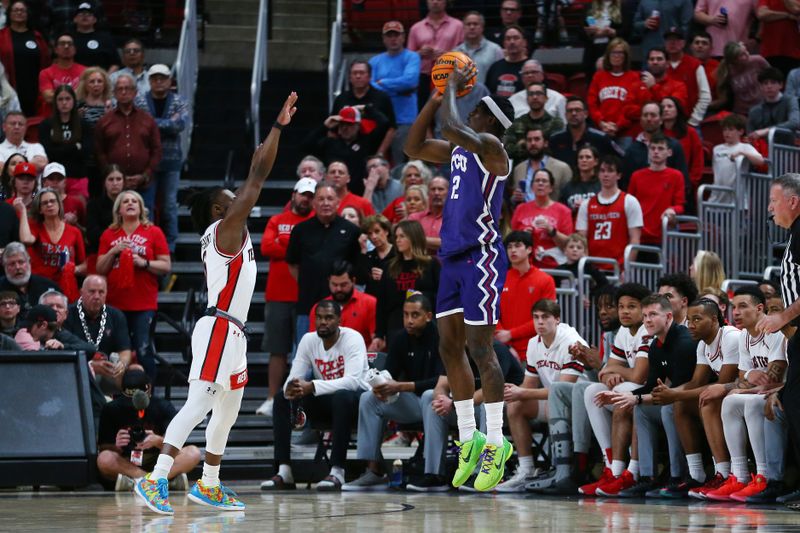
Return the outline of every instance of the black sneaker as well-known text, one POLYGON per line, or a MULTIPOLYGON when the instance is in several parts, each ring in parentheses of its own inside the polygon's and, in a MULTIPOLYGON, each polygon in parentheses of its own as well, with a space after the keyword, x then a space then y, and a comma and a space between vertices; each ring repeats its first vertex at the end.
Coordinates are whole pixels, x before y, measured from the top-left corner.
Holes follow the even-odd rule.
POLYGON ((645 497, 650 498, 660 498, 664 497, 661 493, 668 490, 674 490, 679 485, 683 482, 681 478, 674 478, 670 477, 666 485, 662 485, 660 486, 656 485, 650 490, 646 491, 645 497))
POLYGON ((777 499, 777 498, 783 494, 784 488, 783 482, 779 480, 769 480, 766 488, 761 492, 745 499, 746 503, 754 503, 758 504, 765 503, 774 503, 777 499))
POLYGON ((657 487, 657 484, 649 477, 640 477, 639 482, 638 480, 634 486, 622 490, 616 495, 620 498, 644 498, 648 492, 657 487))
POLYGON ((800 490, 796 490, 788 494, 783 495, 776 498, 777 503, 793 503, 800 502, 800 490))
POLYGON ((580 486, 570 477, 566 477, 555 481, 553 485, 547 488, 537 491, 542 494, 549 495, 565 496, 574 495, 578 495, 578 489, 580 486))
POLYGON ((688 497, 689 491, 703 486, 705 482, 701 482, 689 477, 689 480, 672 487, 669 486, 661 491, 661 497, 668 499, 683 499, 688 497))
POLYGON ((406 484, 406 490, 417 492, 447 492, 450 488, 443 478, 437 475, 429 474, 425 474, 418 482, 406 484))

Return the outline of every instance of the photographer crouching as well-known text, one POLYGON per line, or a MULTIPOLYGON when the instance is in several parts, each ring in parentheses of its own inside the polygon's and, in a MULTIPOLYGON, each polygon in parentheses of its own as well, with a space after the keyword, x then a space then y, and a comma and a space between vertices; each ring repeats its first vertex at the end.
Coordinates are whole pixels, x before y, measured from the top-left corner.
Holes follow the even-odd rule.
MULTIPOLYGON (((140 365, 131 365, 122 378, 123 395, 105 405, 100 416, 98 444, 99 453, 97 463, 102 483, 109 488, 113 482, 116 491, 132 490, 135 479, 142 477, 153 469, 163 443, 163 435, 168 425, 176 413, 174 406, 166 400, 152 397, 152 386, 148 377, 140 365)), ((168 477, 170 490, 188 490, 187 474, 201 461, 201 451, 195 446, 185 446, 176 458, 168 477)))

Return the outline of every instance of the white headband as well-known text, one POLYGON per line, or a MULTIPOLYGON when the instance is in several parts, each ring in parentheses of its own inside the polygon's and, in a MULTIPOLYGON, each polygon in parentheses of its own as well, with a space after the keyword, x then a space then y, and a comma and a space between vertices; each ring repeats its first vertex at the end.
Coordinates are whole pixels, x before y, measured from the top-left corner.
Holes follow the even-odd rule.
POLYGON ((480 100, 485 103, 494 116, 503 126, 506 130, 510 127, 512 123, 507 117, 500 109, 491 97, 492 96, 485 96, 480 100))

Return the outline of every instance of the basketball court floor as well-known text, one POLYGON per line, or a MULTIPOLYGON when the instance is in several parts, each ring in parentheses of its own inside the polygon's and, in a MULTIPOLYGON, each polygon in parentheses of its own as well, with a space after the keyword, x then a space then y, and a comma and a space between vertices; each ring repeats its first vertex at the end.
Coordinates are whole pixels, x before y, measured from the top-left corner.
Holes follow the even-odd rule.
POLYGON ((335 493, 322 494, 306 490, 278 493, 263 493, 251 482, 232 485, 249 507, 244 512, 222 513, 190 503, 182 492, 171 496, 176 515, 167 517, 150 512, 129 493, 91 492, 0 492, 0 531, 19 532, 42 531, 76 532, 81 531, 116 532, 263 532, 282 531, 327 533, 332 532, 473 532, 502 533, 513 531, 635 533, 662 532, 800 532, 800 514, 775 506, 752 507, 729 504, 684 501, 676 502, 547 498, 530 495, 508 496, 457 493, 415 494, 405 492, 335 493))

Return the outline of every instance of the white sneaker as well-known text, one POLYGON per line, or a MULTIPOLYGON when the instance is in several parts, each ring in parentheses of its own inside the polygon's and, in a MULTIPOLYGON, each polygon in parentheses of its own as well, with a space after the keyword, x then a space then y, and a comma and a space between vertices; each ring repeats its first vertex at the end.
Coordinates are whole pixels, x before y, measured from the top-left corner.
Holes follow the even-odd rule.
POLYGON ((119 473, 115 485, 115 492, 123 492, 132 491, 134 486, 134 480, 127 476, 119 473))
POLYGON ((518 493, 525 492, 525 486, 533 481, 536 477, 536 472, 525 469, 518 468, 514 475, 510 479, 498 485, 495 489, 497 492, 506 493, 518 493))
POLYGON ((405 432, 400 431, 385 441, 383 442, 383 446, 392 447, 409 447, 412 441, 408 437, 405 432))
POLYGON ((342 491, 348 492, 369 491, 378 491, 388 489, 388 475, 378 475, 368 469, 365 473, 357 479, 349 483, 346 483, 341 487, 342 491))
POLYGON ((259 415, 265 416, 271 418, 272 416, 274 399, 267 399, 256 409, 255 413, 259 415))

